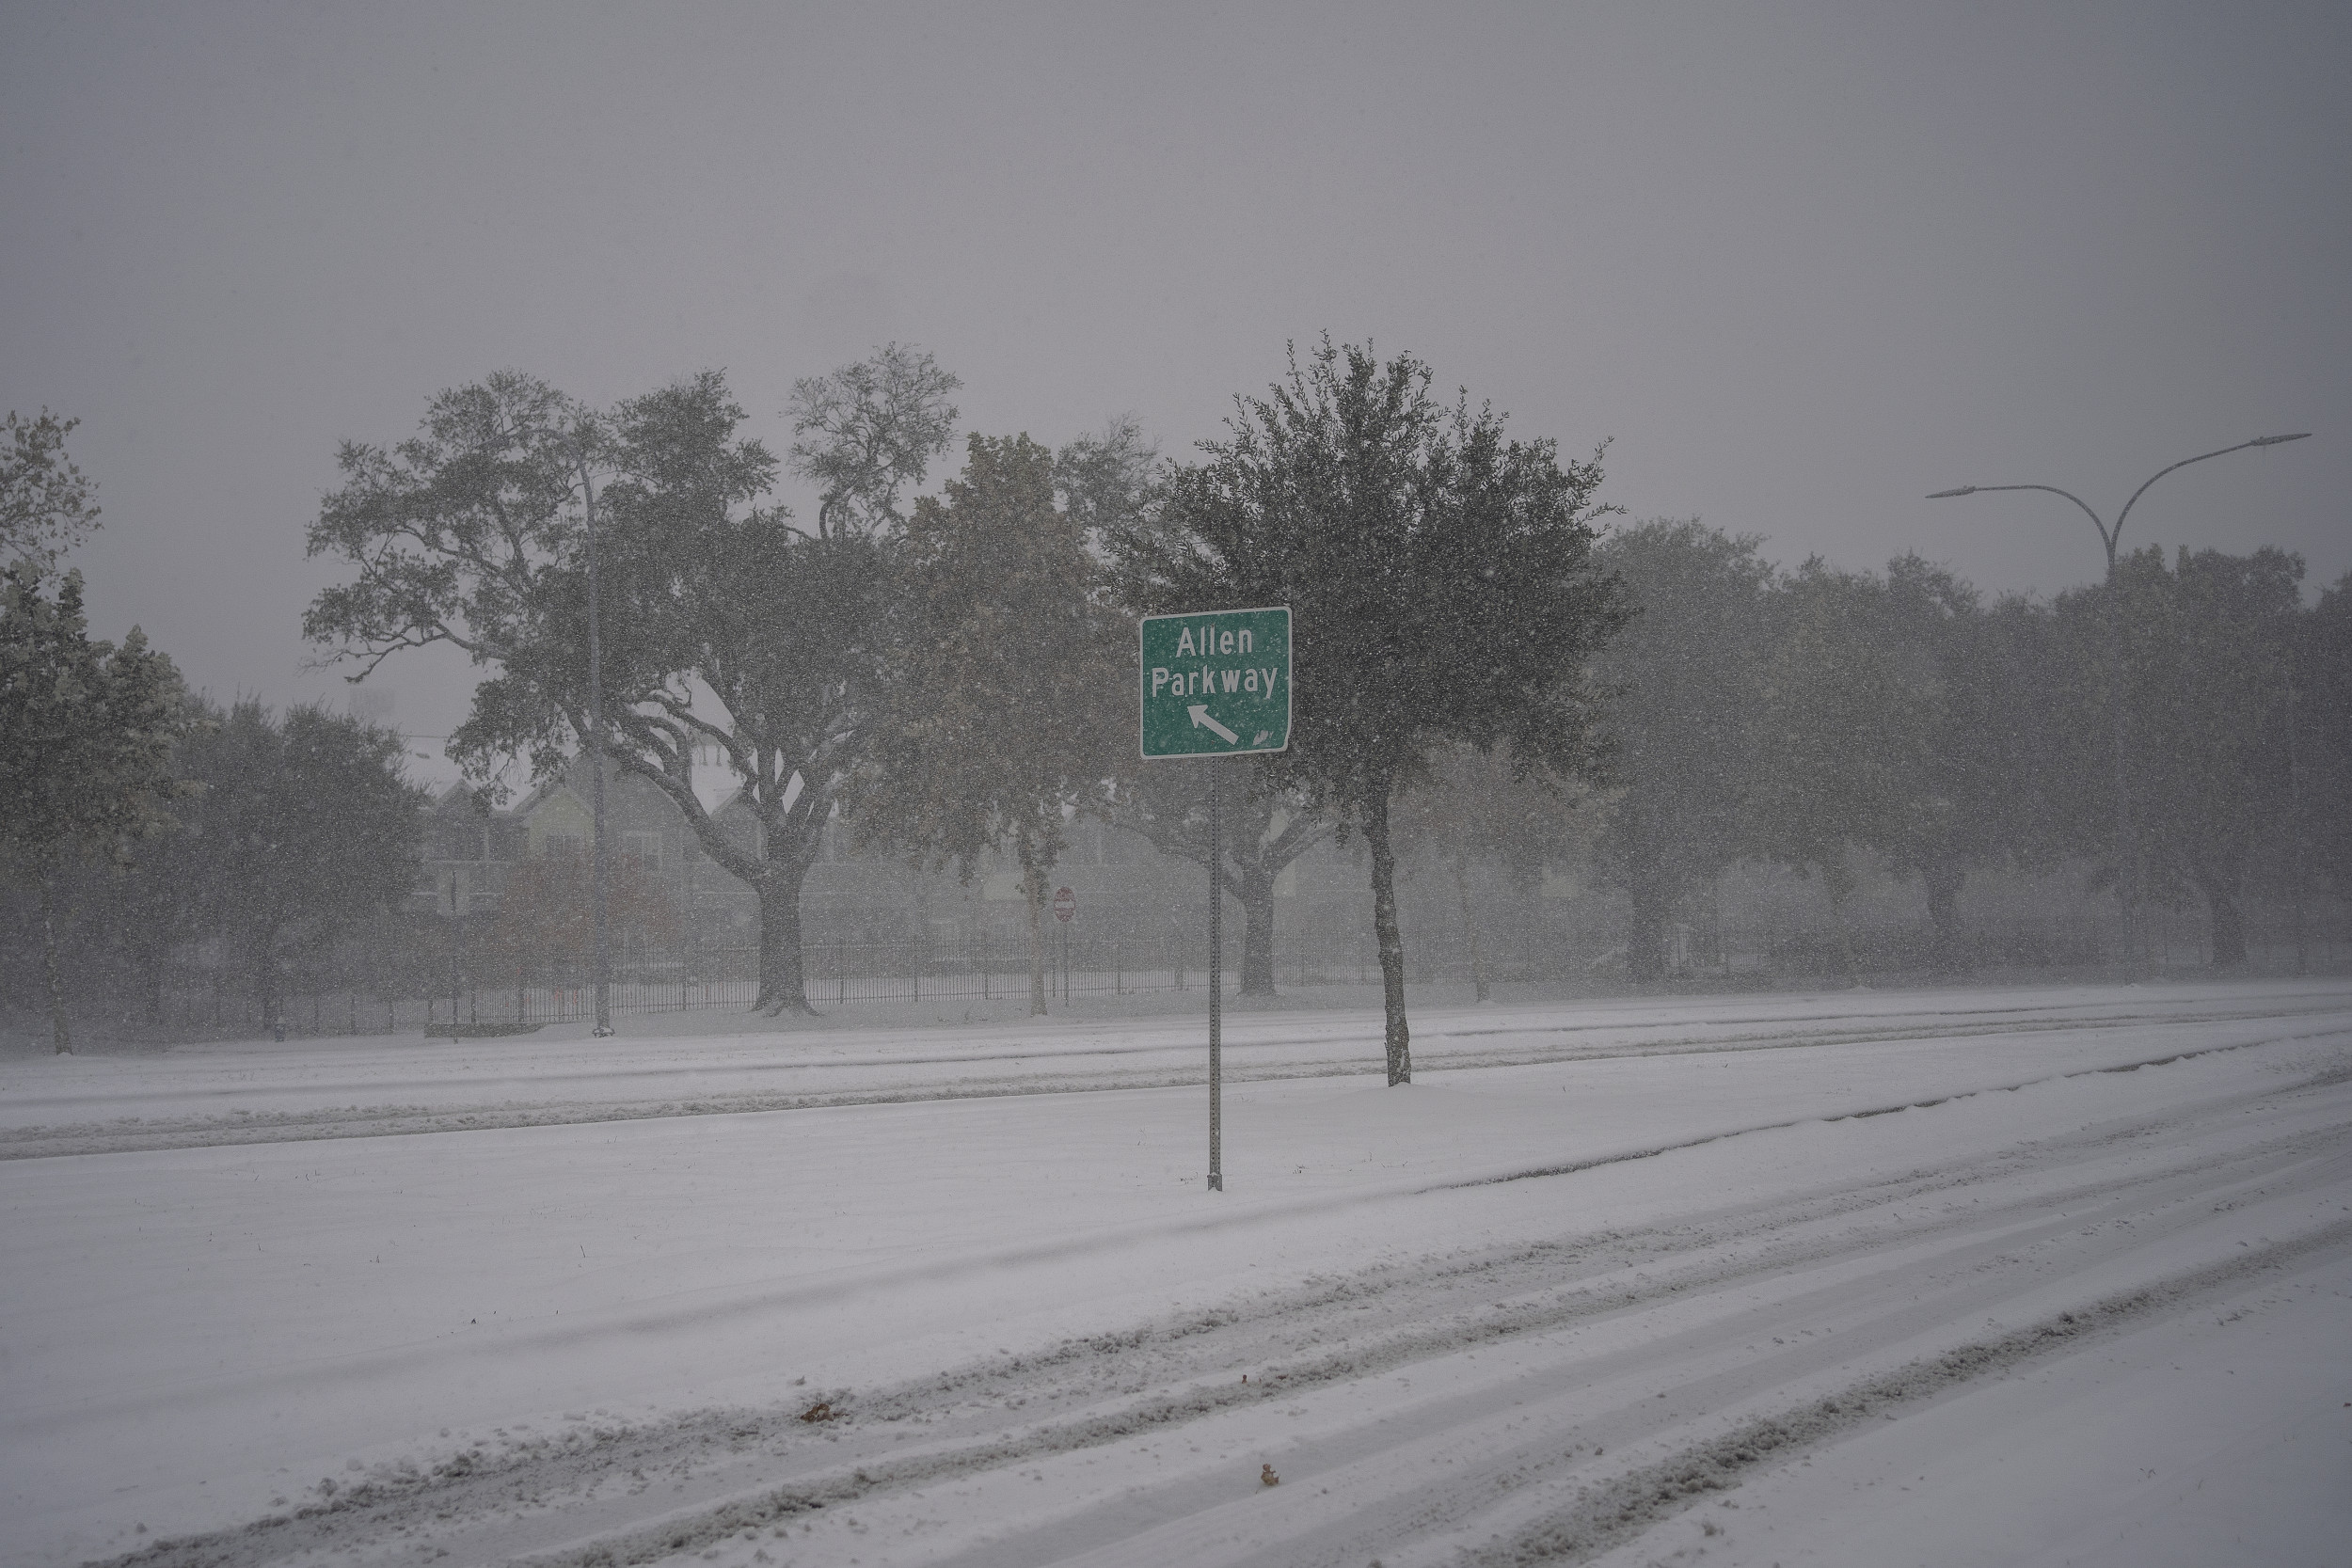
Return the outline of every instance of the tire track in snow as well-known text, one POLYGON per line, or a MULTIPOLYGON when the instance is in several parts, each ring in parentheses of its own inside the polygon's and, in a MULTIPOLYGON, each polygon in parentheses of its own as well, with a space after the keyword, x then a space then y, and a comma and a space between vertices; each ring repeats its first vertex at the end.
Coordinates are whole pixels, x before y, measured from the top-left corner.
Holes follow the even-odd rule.
MULTIPOLYGON (((1530 1180, 1566 1177, 1605 1166, 1651 1160, 1747 1136, 1868 1118, 1907 1109, 1933 1107, 2069 1079, 2120 1074, 2235 1051, 2343 1036, 2352 1029, 2340 1029, 2178 1052, 2146 1061, 2084 1069, 1914 1102, 1898 1102, 1838 1115, 1783 1119, 1711 1132, 1695 1137, 1603 1153, 1581 1160, 1492 1171, 1447 1181, 1417 1180, 1305 1198, 1258 1203, 1237 1211, 1164 1221, 1144 1230, 1086 1235, 872 1271, 843 1279, 746 1291, 726 1301, 544 1327, 508 1339, 507 1350, 605 1340, 619 1348, 649 1333, 680 1332, 906 1287, 949 1288, 960 1278, 1117 1251, 1174 1236, 1248 1232, 1271 1223, 1379 1205, 1433 1195, 1530 1180)), ((436 1362, 450 1353, 443 1345, 423 1343, 345 1357, 340 1368, 348 1378, 377 1376, 436 1362)), ((318 1374, 313 1369, 296 1368, 246 1378, 246 1387, 313 1387, 318 1374)), ((130 1412, 86 1402, 50 1421, 38 1418, 21 1423, 34 1430, 130 1412)), ((215 1396, 212 1386, 196 1383, 174 1396, 141 1398, 135 1408, 145 1410, 183 1400, 200 1402, 215 1396)), ((2352 1069, 2335 1069, 2307 1081, 2304 1086, 2324 1086, 2352 1077, 2352 1069)))
MULTIPOLYGON (((1497 1170, 1448 1180, 1413 1180, 1311 1197, 1254 1204, 1236 1211, 1163 1221, 1146 1230, 1080 1236, 872 1271, 849 1278, 747 1291, 730 1300, 540 1328, 507 1341, 508 1350, 607 1340, 618 1348, 649 1333, 684 1331, 914 1285, 948 1289, 958 1278, 1108 1253, 1176 1236, 1248 1232, 1272 1223, 1471 1188, 1574 1175, 1600 1167, 1651 1160, 1747 1136, 1852 1120, 2008 1093, 2047 1082, 2124 1073, 2240 1050, 2352 1034, 2349 1028, 2197 1049, 2139 1062, 2077 1069, 1911 1103, 1893 1103, 1844 1114, 1777 1120, 1714 1131, 1696 1137, 1605 1152, 1580 1160, 1497 1170)), ((432 1364, 451 1353, 444 1346, 426 1342, 347 1357, 341 1364, 345 1376, 363 1379, 432 1364)), ((296 1368, 246 1378, 246 1387, 313 1386, 318 1373, 313 1369, 296 1368)), ((50 1422, 37 1418, 22 1423, 34 1430, 132 1412, 85 1402, 50 1422)), ((196 1383, 174 1396, 140 1398, 135 1407, 145 1411, 178 1401, 202 1402, 215 1396, 212 1386, 196 1383)), ((2337 1069, 2304 1081, 2302 1087, 2326 1086, 2352 1076, 2352 1069, 2337 1069)), ((2271 1090, 2224 1101, 2265 1098, 2271 1090)))
MULTIPOLYGON (((1859 1110, 1759 1123, 1631 1151, 1611 1153, 1556 1164, 1547 1164, 1434 1185, 1421 1190, 1435 1191, 1575 1174, 1580 1171, 1704 1147, 1726 1139, 1807 1125, 1867 1119, 1911 1110, 1921 1110, 2073 1079, 2126 1073, 2265 1045, 2304 1042, 2352 1035, 2352 1028, 2337 1028, 2187 1050, 2131 1062, 2074 1069, 2005 1084, 1913 1101, 1890 1102, 1859 1110)), ((2340 1082, 2351 1072, 2331 1072, 2308 1082, 2313 1086, 2340 1082)))
MULTIPOLYGON (((1486 1513, 1522 1491, 1555 1488, 1609 1454, 1652 1447, 1717 1410, 1872 1357, 1918 1337, 1939 1338, 2020 1293, 2045 1286, 2041 1271, 2058 1261, 2076 1273, 2205 1218, 2202 1195, 2247 1192, 2247 1182, 2274 1182, 2342 1135, 2334 1129, 2277 1165, 2264 1162, 2226 1173, 2233 1185, 2214 1187, 2215 1168, 2187 1174, 2173 1184, 2174 1227, 2156 1226, 2139 1195, 2114 1196, 2104 1213, 2088 1217, 2078 1205, 2099 1188, 2075 1189, 1950 1228, 1952 1244, 1921 1257, 1915 1232, 1903 1261, 1881 1267, 1870 1255, 1902 1247, 1903 1238, 1884 1236, 1866 1251, 1851 1235, 1827 1234, 1730 1264, 1593 1284, 1589 1299, 1534 1322, 1464 1324, 1465 1335, 1399 1364, 1404 1370, 1493 1350, 1517 1354, 1509 1373, 1413 1409, 1385 1412, 1286 1456, 1272 1439, 1286 1482, 1341 1491, 1326 1518, 1289 1533, 1260 1524, 1277 1542, 1237 1556, 1216 1546, 1256 1504, 1236 1501, 1231 1473, 1213 1473, 1154 1492, 1148 1511, 1178 1522, 1137 1534, 1126 1498, 1088 1518, 941 1560, 938 1568, 1025 1568, 1032 1562, 1081 1560, 1123 1532, 1120 1560, 1208 1562, 1252 1568, 1349 1568, 1434 1531, 1480 1528, 1486 1513), (1616 1350, 1581 1351, 1557 1338, 1662 1321, 1672 1324, 1616 1350), (2086 1248, 2075 1238, 2086 1221, 2111 1229, 2106 1246, 2086 1248), (1739 1344, 1786 1338, 1787 1346, 1742 1356, 1739 1344), (1543 1434, 1529 1439, 1504 1430, 1531 1419, 1543 1434), (2021 1228, 2010 1221, 2026 1206, 2043 1217, 2021 1228), (1935 1277, 1919 1290, 1919 1270, 1935 1277)), ((2352 1162, 2337 1160, 2322 1179, 2342 1189, 2352 1176, 2352 1162)), ((2109 1195, 2134 1187, 2129 1180, 2104 1184, 2109 1195)), ((2322 1173, 2306 1168, 2292 1192, 2322 1173)))
POLYGON ((2161 1312, 2185 1310, 2204 1299, 2238 1291, 2250 1277, 2352 1250, 2352 1221, 2345 1221, 2048 1316, 2021 1328, 1907 1363, 1784 1412, 1748 1420, 1734 1430, 1593 1484, 1572 1504, 1497 1544, 1465 1552, 1456 1560, 1465 1568, 1525 1568, 1588 1561, 1718 1492, 1737 1486, 1745 1472, 1791 1460, 1839 1439, 1869 1421, 1887 1418, 1980 1379, 2042 1357, 2068 1353, 2161 1312))
MULTIPOLYGON (((1720 1208, 1643 1236, 1584 1235, 1502 1259, 1439 1260, 1413 1270, 1375 1270, 1189 1322, 1149 1325, 840 1401, 851 1418, 820 1442, 788 1412, 724 1412, 656 1430, 612 1432, 562 1452, 446 1460, 430 1477, 387 1478, 303 1513, 201 1540, 163 1543, 121 1562, 281 1565, 381 1544, 385 1560, 453 1547, 463 1560, 525 1560, 568 1565, 649 1561, 863 1504, 1202 1423, 1482 1346, 1523 1343, 1575 1323, 1623 1318, 1888 1251, 1940 1243, 1931 1257, 1965 1273, 1989 1254, 2021 1249, 2020 1216, 2062 1212, 2057 1230, 2085 1224, 2081 1204, 2101 1200, 2128 1214, 2300 1168, 2306 1180, 2344 1179, 2315 1156, 2343 1148, 2346 1108, 2333 1103, 2312 1126, 2245 1148, 2153 1150, 2176 1162, 2159 1172, 2091 1170, 2012 1195, 2006 1203, 1854 1227, 1924 1196, 2069 1172, 2153 1131, 2179 1138, 2201 1126, 2226 1144, 2249 1100, 2288 1101, 2340 1073, 2257 1094, 2226 1096, 2174 1116, 2125 1122, 1880 1183, 1720 1208), (650 1521, 622 1471, 667 1467, 729 1490, 650 1521), (1386 1328, 1339 1350, 1318 1340, 1369 1308, 1386 1328), (1015 1413, 1065 1398, 1090 1406, 1057 1420, 1028 1421, 1015 1413), (1248 1394, 1231 1379, 1236 1363, 1261 1374, 1248 1394), (548 1556, 551 1538, 575 1544, 548 1556)), ((1654 1516, 1670 1512, 1672 1476, 1728 1461, 1701 1445, 1677 1470, 1660 1461, 1610 1495, 1613 1509, 1654 1493, 1654 1516)), ((2150 1286, 2137 1311, 2154 1311, 2193 1285, 2150 1286)), ((1586 1540, 1554 1518, 1546 1542, 1586 1540)), ((2272 1254, 2212 1265, 2242 1273, 2272 1254)), ((1788 1450, 1792 1438, 1753 1449, 1765 1456, 1788 1450)))

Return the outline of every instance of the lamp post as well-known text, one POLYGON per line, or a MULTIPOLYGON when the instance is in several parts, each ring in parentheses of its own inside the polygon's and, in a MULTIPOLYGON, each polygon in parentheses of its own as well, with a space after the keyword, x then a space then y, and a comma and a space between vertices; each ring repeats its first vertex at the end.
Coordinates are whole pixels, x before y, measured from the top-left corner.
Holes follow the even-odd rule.
POLYGON ((580 478, 583 499, 587 581, 587 613, 591 781, 593 832, 593 952, 594 1037, 604 1037, 613 1035, 610 1015, 608 912, 610 876, 603 767, 605 731, 602 713, 598 568, 596 534, 595 495, 584 445, 576 430, 563 438, 580 478))
MULTIPOLYGON (((2111 688, 2113 762, 2115 781, 2119 906, 2122 924, 2123 948, 2129 963, 2137 951, 2136 910, 2137 858, 2127 768, 2126 707, 2121 676, 2122 657, 2120 607, 2111 602, 2108 607, 2110 641, 2119 676, 2111 688)), ((2309 432, 2259 437, 2178 461, 2157 471, 2131 494, 2110 528, 2088 503, 2065 489, 2042 484, 1965 485, 1931 494, 1926 499, 1951 499, 1998 491, 2038 490, 2058 495, 2076 505, 2094 524, 2106 559, 2106 584, 2112 596, 2117 585, 2118 548, 2122 529, 2131 509, 2155 482, 2182 467, 2239 451, 2274 446, 2308 437, 2309 432)))
POLYGON ((461 872, 453 865, 449 881, 449 903, 451 917, 450 971, 450 991, 452 1006, 451 1038, 453 1044, 459 1037, 459 1016, 463 988, 461 959, 463 945, 464 912, 461 897, 461 872))

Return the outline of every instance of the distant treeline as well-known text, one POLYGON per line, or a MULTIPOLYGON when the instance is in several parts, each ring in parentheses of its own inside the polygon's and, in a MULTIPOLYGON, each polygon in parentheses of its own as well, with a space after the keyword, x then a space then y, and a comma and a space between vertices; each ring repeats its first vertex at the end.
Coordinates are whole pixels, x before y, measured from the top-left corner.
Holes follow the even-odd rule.
MULTIPOLYGON (((596 412, 511 372, 434 399, 418 436, 389 449, 352 442, 307 542, 342 574, 305 616, 307 635, 362 673, 411 647, 450 643, 486 671, 451 750, 486 793, 578 754, 600 722, 609 764, 659 786, 717 864, 758 895, 759 1006, 806 1007, 800 888, 834 821, 866 848, 971 873, 992 856, 1016 866, 1036 933, 1073 818, 1100 815, 1206 866, 1209 769, 1224 770, 1223 882, 1246 911, 1245 987, 1270 990, 1275 879, 1334 832, 1369 845, 1381 966, 1391 981, 1391 1077, 1405 1067, 1394 865, 1507 872, 1524 887, 1557 868, 1620 895, 1631 976, 1663 974, 1675 922, 1732 865, 1799 867, 1841 900, 1866 867, 1916 881, 1943 965, 1963 963, 1962 889, 1978 871, 2074 867, 2129 911, 2195 903, 2209 913, 2216 963, 2243 963, 2249 901, 2344 898, 2352 848, 2352 577, 2304 604, 2299 559, 2277 550, 2126 554, 2106 581, 2047 598, 1985 596, 1915 554, 1873 573, 1766 562, 1761 541, 1686 521, 1613 522, 1597 502, 1600 467, 1506 436, 1499 416, 1431 399, 1426 367, 1325 343, 1188 463, 1164 461, 1130 420, 1062 447, 972 435, 959 474, 908 504, 954 433, 956 378, 901 346, 796 387, 786 458, 739 435, 742 413, 713 372, 596 412), (1297 616, 1295 743, 1287 754, 1211 764, 1142 764, 1135 754, 1136 615, 1278 603, 1297 616), (760 828, 747 836, 712 820, 692 768, 716 751, 760 828), (823 497, 805 522, 768 496, 787 465, 823 497)), ((10 565, 6 610, 9 899, 0 931, 8 1001, 103 993, 106 1014, 162 1017, 167 969, 199 967, 273 1017, 296 975, 352 974, 356 948, 379 987, 430 969, 435 941, 408 914, 425 802, 401 777, 398 736, 317 708, 213 707, 182 694, 167 658, 89 641, 54 552, 10 565)), ((548 867, 529 910, 487 937, 540 962, 583 938, 584 874, 548 867)), ((623 887, 623 922, 659 941, 660 890, 623 887)), ((1044 1006, 1042 935, 1032 942, 1032 998, 1044 1006)))

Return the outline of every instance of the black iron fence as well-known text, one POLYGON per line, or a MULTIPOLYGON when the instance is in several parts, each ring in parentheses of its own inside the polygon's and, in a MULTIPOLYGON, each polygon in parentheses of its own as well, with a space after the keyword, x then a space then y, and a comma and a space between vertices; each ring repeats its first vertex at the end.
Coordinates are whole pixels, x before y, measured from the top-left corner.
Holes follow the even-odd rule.
MULTIPOLYGON (((376 961, 363 946, 308 974, 287 975, 273 1014, 247 977, 195 966, 172 966, 151 1014, 168 1031, 183 1035, 350 1035, 409 1031, 494 1033, 591 1018, 595 1002, 585 964, 512 965, 453 942, 442 952, 396 965, 376 961)), ((1956 952, 1940 948, 1927 927, 1684 923, 1669 928, 1663 958, 1668 974, 1683 982, 1763 983, 1895 975, 2080 974, 2117 962, 2119 927, 2111 917, 2075 915, 1979 920, 1968 927, 1956 952)), ((969 940, 949 950, 913 942, 850 942, 847 938, 808 942, 803 951, 804 995, 819 1010, 874 1004, 1018 1000, 1028 995, 1031 962, 1026 940, 969 940)), ((1606 921, 1501 923, 1473 934, 1459 922, 1406 930, 1408 981, 1417 985, 1468 983, 1481 970, 1491 982, 1565 982, 1597 993, 1624 986, 1629 971, 1619 927, 1606 921)), ((1043 983, 1050 1000, 1197 990, 1207 984, 1207 944, 1198 934, 1171 932, 1156 941, 1062 929, 1049 935, 1043 983)), ((626 953, 614 969, 608 1004, 617 1014, 752 1007, 758 994, 756 948, 723 944, 654 960, 626 953)), ((2265 911, 2247 924, 2249 966, 2271 974, 2352 969, 2352 925, 2333 907, 2321 912, 2265 911)), ((1369 937, 1351 940, 1278 934, 1271 963, 1278 990, 1377 984, 1380 971, 1369 937)), ((2210 963, 2209 927, 2192 911, 2155 911, 2140 920, 2141 962, 2181 973, 2210 963)), ((1242 984, 1243 944, 1237 933, 1227 941, 1221 970, 1229 992, 1242 984)))
MULTIPOLYGON (((586 963, 500 965, 453 945, 444 963, 374 967, 359 953, 313 975, 290 975, 273 1019, 248 979, 194 965, 175 965, 158 1006, 162 1023, 191 1033, 372 1034, 413 1029, 489 1032, 591 1018, 596 1005, 586 963)), ((892 1002, 983 1001, 1025 997, 1032 979, 1027 942, 974 941, 942 953, 914 942, 853 942, 843 940, 807 944, 803 953, 804 996, 818 1007, 892 1002)), ((1206 942, 1177 937, 1149 943, 1057 934, 1048 946, 1042 984, 1052 998, 1200 989, 1208 982, 1206 942)), ((608 1007, 616 1014, 752 1007, 759 994, 757 949, 746 944, 710 946, 679 958, 651 961, 623 958, 608 984, 608 1007)), ((1358 979, 1368 965, 1314 956, 1303 947, 1292 960, 1292 977, 1309 983, 1344 975, 1358 979)), ((1225 947, 1225 987, 1230 991, 1240 984, 1238 942, 1225 947)))

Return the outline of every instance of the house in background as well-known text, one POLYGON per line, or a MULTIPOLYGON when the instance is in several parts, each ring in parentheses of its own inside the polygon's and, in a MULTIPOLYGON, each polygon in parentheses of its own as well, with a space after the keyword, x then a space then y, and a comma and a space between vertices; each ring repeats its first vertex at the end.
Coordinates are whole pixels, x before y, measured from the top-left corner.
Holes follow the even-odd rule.
POLYGON ((422 851, 408 906, 412 912, 426 914, 480 913, 497 910, 504 892, 507 867, 522 857, 523 827, 514 814, 478 807, 475 792, 460 783, 445 788, 427 805, 422 851))
MULTIPOLYGON (((462 784, 447 789, 429 805, 425 849, 409 907, 419 913, 491 913, 500 907, 511 868, 521 862, 569 856, 588 857, 594 841, 593 784, 584 760, 575 759, 559 777, 539 784, 509 808, 490 806, 462 784)), ((697 935, 723 942, 732 932, 755 929, 757 907, 752 893, 709 858, 671 800, 651 782, 612 767, 604 780, 607 829, 614 864, 628 863, 665 893, 697 935)), ((722 829, 739 842, 757 843, 758 825, 723 768, 697 773, 726 787, 703 793, 703 803, 722 829)))

